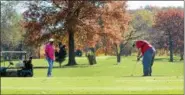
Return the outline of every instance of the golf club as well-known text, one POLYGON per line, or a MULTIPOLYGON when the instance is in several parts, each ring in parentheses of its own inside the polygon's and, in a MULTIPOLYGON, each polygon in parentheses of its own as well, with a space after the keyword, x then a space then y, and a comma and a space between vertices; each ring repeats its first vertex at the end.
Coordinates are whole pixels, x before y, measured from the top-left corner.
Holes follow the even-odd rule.
POLYGON ((136 61, 136 62, 132 71, 131 75, 132 77, 135 71, 136 67, 136 65, 137 65, 139 61, 136 61))

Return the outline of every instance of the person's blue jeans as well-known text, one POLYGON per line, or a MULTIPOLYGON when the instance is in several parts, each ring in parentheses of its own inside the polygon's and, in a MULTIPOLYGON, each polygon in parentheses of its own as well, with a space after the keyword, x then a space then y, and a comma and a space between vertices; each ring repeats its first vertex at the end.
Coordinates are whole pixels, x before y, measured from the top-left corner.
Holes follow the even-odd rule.
POLYGON ((154 61, 155 53, 155 49, 153 48, 148 49, 144 54, 143 57, 143 63, 142 61, 143 65, 143 72, 144 76, 151 76, 152 70, 152 66, 154 61))
POLYGON ((48 70, 47 76, 51 76, 53 65, 53 60, 47 57, 46 60, 47 60, 49 65, 48 70))

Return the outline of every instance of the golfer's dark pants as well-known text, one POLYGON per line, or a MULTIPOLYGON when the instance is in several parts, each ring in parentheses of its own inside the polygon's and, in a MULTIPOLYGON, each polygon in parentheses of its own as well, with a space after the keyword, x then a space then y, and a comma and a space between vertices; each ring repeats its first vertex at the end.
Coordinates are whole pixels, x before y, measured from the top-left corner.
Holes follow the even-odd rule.
POLYGON ((144 54, 143 57, 143 63, 142 61, 143 65, 143 72, 144 76, 151 76, 152 70, 152 66, 154 61, 155 55, 155 49, 153 48, 148 49, 144 54))

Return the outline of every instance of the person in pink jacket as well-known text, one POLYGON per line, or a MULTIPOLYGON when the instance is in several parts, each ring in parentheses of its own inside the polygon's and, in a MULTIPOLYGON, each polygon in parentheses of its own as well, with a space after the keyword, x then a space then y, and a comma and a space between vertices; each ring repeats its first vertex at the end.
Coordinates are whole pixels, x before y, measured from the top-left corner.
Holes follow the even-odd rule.
POLYGON ((47 60, 49 65, 47 75, 49 77, 51 77, 52 67, 53 69, 53 63, 55 59, 55 55, 54 54, 55 52, 53 43, 54 41, 54 39, 50 38, 52 39, 50 39, 48 44, 46 44, 45 49, 45 54, 46 60, 47 60))

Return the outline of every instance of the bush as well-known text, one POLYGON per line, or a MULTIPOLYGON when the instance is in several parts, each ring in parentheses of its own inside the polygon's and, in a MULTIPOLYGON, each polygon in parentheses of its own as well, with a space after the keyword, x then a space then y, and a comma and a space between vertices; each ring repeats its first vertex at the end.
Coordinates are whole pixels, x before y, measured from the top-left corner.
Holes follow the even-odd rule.
POLYGON ((92 49, 87 52, 87 57, 90 65, 92 65, 97 64, 95 56, 96 56, 93 50, 92 49))

